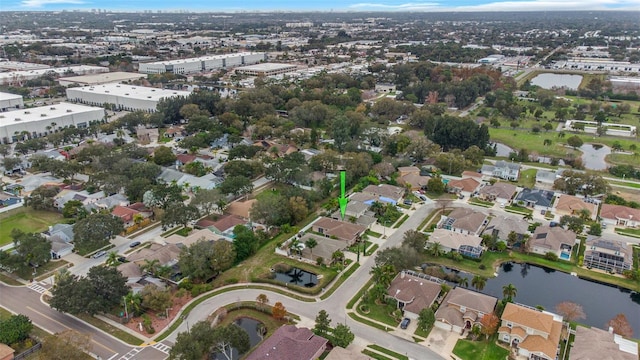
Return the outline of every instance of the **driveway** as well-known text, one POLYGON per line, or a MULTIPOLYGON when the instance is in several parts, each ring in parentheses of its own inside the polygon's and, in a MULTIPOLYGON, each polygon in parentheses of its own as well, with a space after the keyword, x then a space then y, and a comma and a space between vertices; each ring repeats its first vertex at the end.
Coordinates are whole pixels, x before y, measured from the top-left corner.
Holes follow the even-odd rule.
POLYGON ((448 331, 435 327, 431 331, 429 336, 426 341, 428 348, 441 356, 445 358, 449 358, 451 353, 457 342, 461 337, 458 333, 448 331))

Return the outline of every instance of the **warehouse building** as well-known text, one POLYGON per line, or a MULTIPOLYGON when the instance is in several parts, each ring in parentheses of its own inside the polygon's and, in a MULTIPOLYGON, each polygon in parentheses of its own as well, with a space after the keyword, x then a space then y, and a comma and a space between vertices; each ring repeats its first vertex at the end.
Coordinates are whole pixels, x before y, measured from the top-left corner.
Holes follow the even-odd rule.
POLYGON ((139 63, 139 72, 150 74, 158 74, 167 72, 171 72, 175 74, 186 74, 203 72, 259 63, 266 60, 267 56, 266 53, 243 52, 239 53, 207 56, 193 58, 145 63, 139 63))
POLYGON ((146 78, 146 75, 138 73, 124 72, 107 72, 109 73, 94 74, 90 75, 67 77, 58 79, 59 84, 63 86, 68 86, 76 84, 79 85, 98 85, 112 83, 121 83, 146 78))
POLYGON ((272 63, 263 63, 259 64, 240 67, 235 69, 236 74, 241 74, 253 76, 268 76, 277 75, 285 73, 292 72, 297 70, 297 66, 292 64, 272 63))
POLYGON ((109 69, 105 67, 82 65, 74 66, 54 68, 19 71, 0 72, 0 84, 5 85, 14 85, 21 86, 26 81, 36 79, 45 75, 52 73, 57 76, 84 75, 88 74, 103 73, 109 72, 109 69))
POLYGON ((89 126, 92 121, 102 121, 105 116, 105 112, 102 108, 86 106, 62 102, 56 105, 33 108, 16 110, 0 113, 0 141, 3 143, 13 143, 19 138, 23 139, 25 135, 32 138, 46 135, 53 130, 70 126, 81 128, 89 126))
POLYGON ((13 109, 18 109, 24 107, 23 99, 21 95, 0 92, 0 111, 7 111, 13 109))
POLYGON ((47 69, 52 67, 45 64, 31 63, 27 62, 11 61, 0 61, 0 69, 6 71, 21 71, 30 70, 47 69))
POLYGON ((113 108, 118 110, 135 111, 139 110, 147 112, 155 112, 158 102, 163 98, 170 98, 180 96, 187 96, 191 93, 187 91, 170 90, 121 84, 102 84, 104 85, 89 86, 73 88, 68 88, 66 91, 68 101, 81 103, 96 106, 104 106, 109 103, 113 108))

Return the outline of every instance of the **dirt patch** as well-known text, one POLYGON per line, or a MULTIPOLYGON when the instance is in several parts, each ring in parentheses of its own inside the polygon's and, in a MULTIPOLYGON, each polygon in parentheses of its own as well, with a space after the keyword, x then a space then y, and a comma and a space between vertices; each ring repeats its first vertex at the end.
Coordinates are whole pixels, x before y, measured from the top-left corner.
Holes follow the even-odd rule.
POLYGON ((152 334, 147 333, 144 329, 145 328, 140 326, 143 322, 142 316, 134 317, 124 326, 146 337, 151 337, 158 333, 160 333, 167 327, 180 311, 182 307, 192 299, 191 295, 187 293, 186 295, 180 298, 173 297, 173 306, 168 310, 169 318, 165 318, 165 313, 156 314, 155 312, 149 311, 146 313, 150 318, 155 332, 152 334))

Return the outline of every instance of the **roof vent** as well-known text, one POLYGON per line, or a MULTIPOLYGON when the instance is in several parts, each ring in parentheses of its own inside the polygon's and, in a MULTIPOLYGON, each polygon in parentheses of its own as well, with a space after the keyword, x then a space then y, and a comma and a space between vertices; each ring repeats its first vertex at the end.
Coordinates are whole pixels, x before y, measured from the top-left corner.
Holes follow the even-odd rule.
POLYGON ((45 117, 48 115, 44 113, 43 114, 42 112, 41 117, 45 117))
POLYGON ((17 121, 15 122, 20 121, 21 121, 21 118, 15 118, 14 121, 17 121))
POLYGON ((56 110, 56 108, 54 107, 50 107, 50 110, 56 110))
POLYGON ((67 109, 66 111, 67 113, 71 113, 73 111, 71 109, 67 109))

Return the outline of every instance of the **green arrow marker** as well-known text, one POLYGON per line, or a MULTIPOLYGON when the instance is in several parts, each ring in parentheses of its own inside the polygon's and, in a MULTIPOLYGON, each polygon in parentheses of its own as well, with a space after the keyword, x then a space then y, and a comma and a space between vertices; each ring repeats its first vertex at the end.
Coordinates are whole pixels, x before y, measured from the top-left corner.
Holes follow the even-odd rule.
POLYGON ((340 211, 342 220, 344 220, 347 204, 348 200, 345 196, 345 186, 346 182, 345 177, 345 171, 341 169, 340 174, 341 194, 339 198, 338 199, 340 207, 340 211))

